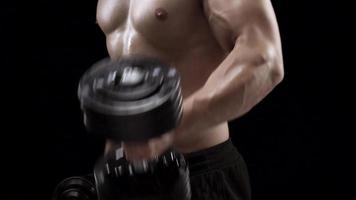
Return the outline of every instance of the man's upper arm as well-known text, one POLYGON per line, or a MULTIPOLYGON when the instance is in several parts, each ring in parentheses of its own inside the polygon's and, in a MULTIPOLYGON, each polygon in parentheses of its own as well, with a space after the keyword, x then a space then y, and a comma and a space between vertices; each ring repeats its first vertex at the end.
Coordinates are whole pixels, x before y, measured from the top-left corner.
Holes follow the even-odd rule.
POLYGON ((204 10, 213 32, 220 45, 225 49, 223 50, 231 51, 234 47, 238 38, 242 36, 252 45, 266 45, 260 43, 269 43, 279 50, 280 50, 280 39, 278 27, 273 8, 270 1, 271 0, 203 0, 204 10))

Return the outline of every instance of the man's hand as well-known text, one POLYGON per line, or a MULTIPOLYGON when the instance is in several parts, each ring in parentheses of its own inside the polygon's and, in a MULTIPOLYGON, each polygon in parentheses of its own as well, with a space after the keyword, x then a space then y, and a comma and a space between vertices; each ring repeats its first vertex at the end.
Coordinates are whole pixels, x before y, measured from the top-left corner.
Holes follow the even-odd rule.
POLYGON ((143 142, 123 142, 120 144, 110 139, 106 141, 105 148, 105 154, 107 154, 111 151, 119 147, 123 147, 126 158, 127 159, 132 161, 143 160, 149 160, 154 158, 160 155, 166 151, 171 145, 172 147, 173 139, 173 132, 169 132, 164 134, 159 137, 153 138, 147 141, 143 142))
POLYGON ((132 161, 137 160, 149 160, 159 156, 160 155, 165 152, 168 148, 172 146, 174 134, 173 132, 169 132, 164 134, 159 137, 153 138, 149 140, 146 142, 124 142, 122 143, 124 150, 126 158, 127 159, 132 161))

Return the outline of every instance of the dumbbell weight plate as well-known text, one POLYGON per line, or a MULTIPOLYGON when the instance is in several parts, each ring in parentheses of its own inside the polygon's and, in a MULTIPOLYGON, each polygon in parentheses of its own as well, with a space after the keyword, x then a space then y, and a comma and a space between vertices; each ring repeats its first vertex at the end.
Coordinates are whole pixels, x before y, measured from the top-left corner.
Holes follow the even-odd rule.
POLYGON ((184 159, 183 155, 173 151, 169 150, 156 159, 145 161, 144 169, 138 168, 134 164, 142 165, 140 164, 127 161, 124 157, 122 153, 118 153, 118 151, 122 152, 122 149, 118 149, 102 158, 95 164, 94 173, 99 197, 103 200, 115 200, 117 199, 124 200, 190 200, 191 196, 189 178, 189 172, 187 164, 184 159))
POLYGON ((92 178, 88 177, 90 176, 86 177, 74 176, 76 177, 70 177, 65 179, 58 184, 52 197, 53 200, 97 200, 97 195, 94 183, 94 180, 89 180, 92 178))
POLYGON ((176 126, 181 117, 182 111, 182 99, 180 85, 180 78, 178 73, 174 68, 153 59, 141 58, 127 58, 114 61, 105 59, 93 65, 83 76, 80 81, 78 91, 78 95, 84 115, 84 122, 89 132, 122 141, 133 141, 146 140, 163 134, 176 126))

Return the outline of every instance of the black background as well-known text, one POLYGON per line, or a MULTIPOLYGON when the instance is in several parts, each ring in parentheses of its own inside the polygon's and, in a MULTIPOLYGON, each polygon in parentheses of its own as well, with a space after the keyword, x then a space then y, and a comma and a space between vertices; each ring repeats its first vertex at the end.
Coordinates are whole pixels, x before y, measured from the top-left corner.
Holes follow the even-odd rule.
MULTIPOLYGON (((244 116, 230 123, 231 134, 234 142, 245 158, 249 167, 253 190, 254 200, 275 199, 355 199, 356 195, 354 187, 346 181, 352 180, 350 166, 348 162, 352 159, 350 134, 354 133, 346 125, 352 125, 353 119, 345 114, 350 111, 348 95, 352 94, 350 73, 352 54, 346 47, 352 48, 349 29, 351 25, 351 9, 346 5, 337 5, 333 2, 325 1, 291 1, 273 0, 279 24, 282 40, 285 65, 285 79, 273 92, 250 112, 244 116)), ((79 78, 90 65, 107 55, 104 36, 95 22, 96 0, 63 0, 59 1, 41 0, 34 0, 21 5, 18 9, 4 6, 4 22, 11 18, 15 23, 9 23, 9 29, 16 31, 8 38, 11 45, 7 52, 15 52, 14 57, 8 55, 10 67, 5 67, 2 79, 11 86, 5 99, 10 101, 9 107, 10 130, 8 135, 12 138, 4 141, 10 145, 5 153, 11 152, 8 166, 11 170, 10 179, 7 183, 15 189, 11 194, 13 199, 48 199, 57 183, 66 177, 90 173, 96 159, 101 153, 104 143, 88 136, 84 129, 76 93, 79 78)))

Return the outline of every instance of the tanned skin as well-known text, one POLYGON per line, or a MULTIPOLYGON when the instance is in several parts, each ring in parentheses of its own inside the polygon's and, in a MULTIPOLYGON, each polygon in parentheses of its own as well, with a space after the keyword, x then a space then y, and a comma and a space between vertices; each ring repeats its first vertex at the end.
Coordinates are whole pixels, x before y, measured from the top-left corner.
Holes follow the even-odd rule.
MULTIPOLYGON (((157 58, 176 67, 181 76, 181 84, 184 98, 183 105, 183 115, 180 125, 174 130, 159 137, 140 143, 123 143, 127 158, 131 160, 149 159, 159 155, 172 145, 182 153, 187 153, 207 148, 223 142, 229 138, 228 121, 235 119, 245 114, 271 92, 275 86, 279 84, 284 76, 282 52, 278 26, 272 5, 270 0, 125 0, 99 0, 97 8, 97 22, 106 36, 107 47, 109 55, 113 59, 130 56, 141 56, 157 58)), ((114 141, 107 140, 106 153, 117 145, 114 141)))

